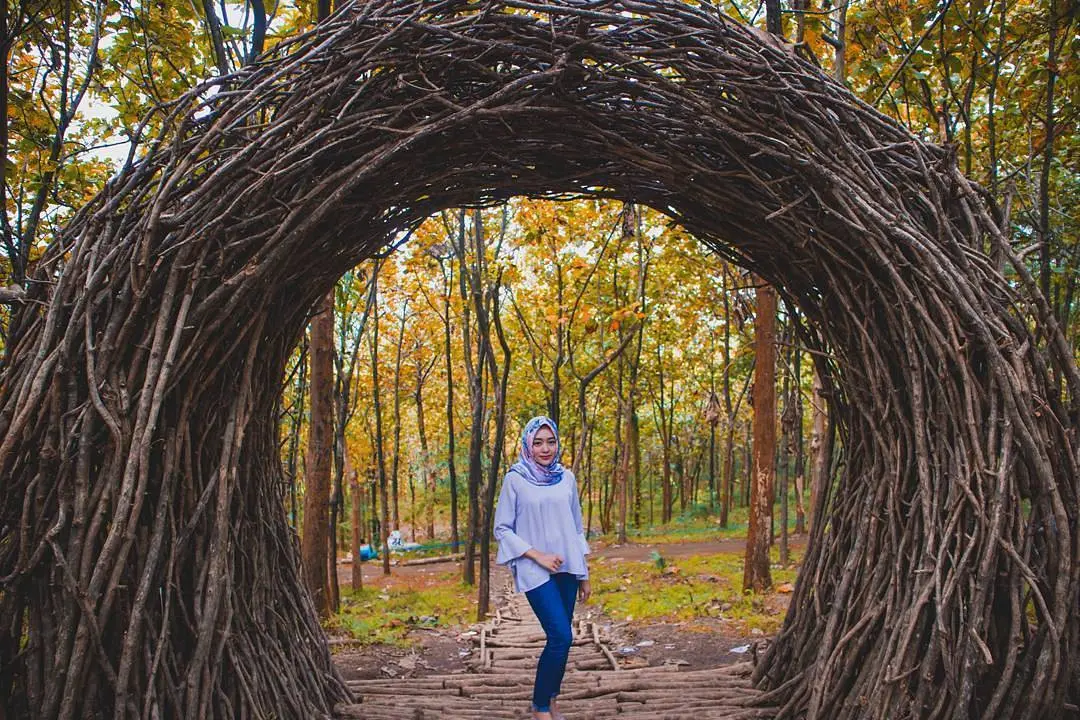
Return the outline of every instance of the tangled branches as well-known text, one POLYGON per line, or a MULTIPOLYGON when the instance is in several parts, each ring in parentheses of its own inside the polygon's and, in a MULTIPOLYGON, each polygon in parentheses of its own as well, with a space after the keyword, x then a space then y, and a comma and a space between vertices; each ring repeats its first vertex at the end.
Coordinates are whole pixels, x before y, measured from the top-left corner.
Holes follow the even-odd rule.
POLYGON ((832 386, 831 407, 841 426, 845 458, 804 566, 785 627, 756 672, 782 717, 1045 717, 1078 700, 1080 647, 1077 509, 1080 377, 1062 336, 976 187, 961 176, 949 151, 923 143, 787 51, 714 12, 671 0, 508 0, 365 0, 245 70, 197 89, 167 108, 162 135, 78 215, 39 263, 26 305, 15 320, 0 391, 0 695, 9 714, 39 717, 325 716, 348 692, 334 671, 298 573, 296 548, 285 523, 274 408, 284 364, 310 309, 341 273, 438 209, 516 196, 605 195, 652 205, 725 255, 772 281, 812 321, 807 340, 832 386), (1037 344, 1026 323, 1034 315, 1050 339, 1037 344))

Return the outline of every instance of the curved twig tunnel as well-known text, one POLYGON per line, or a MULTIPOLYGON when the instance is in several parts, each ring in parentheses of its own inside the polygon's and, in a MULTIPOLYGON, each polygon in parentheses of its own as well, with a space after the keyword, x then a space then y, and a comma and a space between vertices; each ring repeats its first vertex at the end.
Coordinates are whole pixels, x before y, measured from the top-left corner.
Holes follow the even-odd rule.
POLYGON ((298 557, 285 521, 274 410, 284 365, 314 303, 347 270, 437 209, 515 196, 608 195, 650 205, 676 219, 706 243, 774 283, 812 322, 807 341, 831 383, 831 408, 840 421, 845 457, 797 585, 786 624, 755 676, 783 717, 1051 717, 1080 694, 1080 542, 1077 530, 1080 376, 1069 351, 977 188, 961 176, 949 151, 923 143, 785 49, 711 11, 676 2, 365 0, 237 75, 214 81, 174 103, 145 159, 126 170, 74 220, 39 263, 30 301, 17 317, 0 390, 0 695, 9 714, 36 717, 317 717, 345 697, 298 574, 298 557), (1027 329, 1032 315, 1040 318, 1040 339, 1027 329))

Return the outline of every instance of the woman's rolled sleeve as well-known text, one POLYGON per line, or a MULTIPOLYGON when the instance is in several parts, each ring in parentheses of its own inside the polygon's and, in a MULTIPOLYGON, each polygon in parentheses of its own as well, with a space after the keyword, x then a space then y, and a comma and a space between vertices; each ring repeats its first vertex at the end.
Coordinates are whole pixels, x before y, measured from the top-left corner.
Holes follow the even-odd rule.
POLYGON ((498 551, 496 559, 497 564, 506 564, 520 557, 532 547, 516 534, 516 492, 509 474, 504 480, 495 512, 494 521, 494 536, 498 543, 498 551))

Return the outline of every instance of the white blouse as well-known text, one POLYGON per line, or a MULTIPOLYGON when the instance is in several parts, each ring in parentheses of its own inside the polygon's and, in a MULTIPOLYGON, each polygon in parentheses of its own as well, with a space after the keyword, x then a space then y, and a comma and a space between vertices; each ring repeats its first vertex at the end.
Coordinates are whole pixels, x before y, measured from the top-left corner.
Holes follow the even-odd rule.
POLYGON ((560 572, 570 573, 581 579, 589 578, 585 555, 591 553, 584 532, 576 479, 570 470, 564 469, 561 481, 551 485, 538 485, 514 471, 508 472, 504 479, 494 516, 494 535, 499 544, 496 562, 510 566, 518 592, 527 592, 547 582, 552 574, 537 562, 522 556, 531 548, 560 556, 563 560, 560 572))

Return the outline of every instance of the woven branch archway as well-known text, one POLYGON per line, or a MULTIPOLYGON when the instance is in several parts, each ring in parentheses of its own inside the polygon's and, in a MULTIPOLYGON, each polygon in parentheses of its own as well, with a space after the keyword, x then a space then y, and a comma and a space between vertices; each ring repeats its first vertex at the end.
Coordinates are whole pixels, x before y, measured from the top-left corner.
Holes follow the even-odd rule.
POLYGON ((779 287, 808 316, 844 439, 845 461, 800 577, 787 622, 755 674, 784 717, 1048 717, 1078 699, 1080 649, 1077 508, 1080 375, 1059 332, 1039 352, 1023 318, 1046 311, 975 187, 960 175, 949 152, 921 142, 791 54, 711 10, 674 2, 366 0, 220 85, 212 99, 196 91, 175 103, 146 160, 128 169, 80 213, 39 266, 0 385, 0 576, 0 695, 10 716, 321 717, 348 694, 333 668, 300 578, 282 507, 274 409, 283 366, 310 309, 341 273, 438 208, 524 195, 609 195, 651 205, 779 287))

